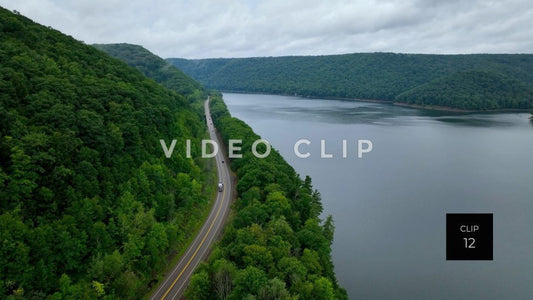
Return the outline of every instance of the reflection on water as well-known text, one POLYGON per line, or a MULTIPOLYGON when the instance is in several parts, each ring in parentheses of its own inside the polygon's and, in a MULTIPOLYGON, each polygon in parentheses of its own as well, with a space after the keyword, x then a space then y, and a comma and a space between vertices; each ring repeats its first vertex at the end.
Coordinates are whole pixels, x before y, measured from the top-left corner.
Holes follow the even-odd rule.
POLYGON ((452 116, 438 117, 434 119, 446 123, 453 125, 464 126, 489 127, 513 126, 517 123, 512 118, 512 116, 508 119, 500 117, 496 117, 493 115, 477 115, 467 114, 469 115, 456 116, 452 116))
POLYGON ((452 125, 461 126, 491 127, 512 126, 523 119, 523 113, 507 114, 496 114, 492 113, 480 114, 423 110, 407 108, 385 103, 377 103, 347 100, 329 100, 302 98, 286 96, 254 95, 259 101, 249 99, 246 94, 231 94, 232 107, 243 110, 247 113, 260 117, 279 119, 283 120, 289 118, 298 120, 329 123, 350 124, 401 125, 419 124, 421 122, 440 122, 452 125))
POLYGON ((337 277, 352 299, 533 299, 533 217, 532 185, 533 179, 533 123, 528 120, 529 114, 472 114, 440 112, 412 109, 386 104, 262 95, 223 94, 231 113, 249 124, 258 134, 267 139, 300 174, 312 176, 314 187, 321 192, 325 214, 333 214, 336 227, 332 256, 337 277), (445 214, 463 212, 477 212, 494 213, 494 262, 445 261, 445 214), (361 138, 373 141, 374 150, 361 160, 351 152, 345 160, 340 156, 342 139, 348 140, 353 151, 354 141, 361 138), (312 143, 308 148, 312 155, 307 159, 296 158, 293 151, 294 142, 301 138, 308 138, 312 143), (320 159, 320 139, 327 139, 327 151, 334 154, 334 159, 320 159))

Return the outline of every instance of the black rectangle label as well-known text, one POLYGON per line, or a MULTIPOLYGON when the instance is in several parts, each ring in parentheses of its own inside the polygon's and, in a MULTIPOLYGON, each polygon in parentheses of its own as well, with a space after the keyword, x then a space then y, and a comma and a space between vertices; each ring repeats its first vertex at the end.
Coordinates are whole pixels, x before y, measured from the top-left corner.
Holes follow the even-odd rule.
POLYGON ((493 260, 493 214, 483 213, 462 213, 460 214, 455 213, 451 214, 446 214, 446 260, 493 260))

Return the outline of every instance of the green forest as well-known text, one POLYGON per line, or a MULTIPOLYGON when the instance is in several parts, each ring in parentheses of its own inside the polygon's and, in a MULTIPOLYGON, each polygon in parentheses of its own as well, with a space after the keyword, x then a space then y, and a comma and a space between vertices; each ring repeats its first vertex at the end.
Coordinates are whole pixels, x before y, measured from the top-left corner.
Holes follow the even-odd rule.
MULTIPOLYGON (((201 265, 192 277, 185 297, 192 299, 347 299, 346 292, 337 285, 331 260, 331 244, 333 239, 334 225, 330 215, 324 222, 319 218, 322 208, 319 191, 313 190, 310 178, 300 179, 297 173, 281 156, 277 151, 272 151, 267 158, 261 159, 254 156, 250 150, 254 141, 260 139, 247 124, 238 119, 231 117, 219 94, 212 94, 211 99, 211 112, 214 122, 224 141, 231 139, 242 139, 243 158, 231 160, 231 166, 239 179, 237 189, 239 197, 234 205, 234 216, 225 229, 224 236, 219 244, 213 251, 208 262, 201 265)), ((258 152, 263 153, 265 148, 258 147, 258 152)))
MULTIPOLYGON (((222 242, 212 255, 209 264, 204 264, 192 279, 192 283, 187 295, 189 299, 242 299, 255 297, 259 299, 288 299, 300 297, 300 299, 338 299, 347 298, 344 290, 337 285, 331 261, 330 248, 333 236, 333 221, 330 216, 322 225, 319 215, 322 210, 319 192, 312 189, 310 177, 301 180, 290 165, 274 150, 267 159, 258 159, 247 150, 258 137, 247 124, 237 119, 231 117, 219 94, 214 91, 211 95, 212 117, 224 140, 232 138, 243 138, 243 159, 232 160, 231 166, 239 179, 237 190, 240 197, 234 207, 235 216, 228 226, 222 242), (253 285, 246 285, 249 280, 257 280, 253 285), (266 256, 265 261, 258 263, 262 256, 266 256), (238 232, 245 240, 235 237, 238 232), (231 249, 231 253, 225 252, 231 249)), ((116 57, 122 59, 132 65, 154 70, 147 75, 166 71, 174 67, 165 66, 159 58, 140 46, 123 44, 97 46, 116 57), (157 64, 145 62, 146 58, 157 64)), ((157 75, 159 79, 165 76, 157 75)))
POLYGON ((167 59, 187 74, 210 88, 226 91, 268 93, 294 95, 309 97, 322 97, 382 100, 386 101, 427 106, 440 106, 459 109, 474 110, 533 109, 533 54, 483 54, 461 55, 435 55, 380 53, 357 53, 340 55, 205 59, 190 60, 175 58, 167 59))
MULTIPOLYGON (((140 299, 156 286, 171 262, 169 258, 183 250, 208 211, 216 180, 213 161, 198 158, 200 140, 208 137, 201 105, 207 94, 203 87, 179 70, 140 46, 121 44, 89 46, 50 28, 39 25, 20 15, 0 8, 0 237, 0 299, 140 299), (178 138, 176 149, 185 149, 185 139, 191 139, 193 159, 186 158, 184 151, 176 151, 169 160, 164 155, 158 140, 178 138)), ((196 272, 187 293, 189 299, 344 299, 347 293, 336 282, 331 259, 331 244, 334 228, 332 219, 320 220, 321 207, 320 194, 312 188, 310 177, 302 180, 276 151, 267 159, 259 160, 247 155, 230 163, 239 177, 238 191, 240 196, 234 207, 234 216, 209 261, 196 272)), ((225 139, 243 137, 243 147, 248 147, 257 136, 244 122, 231 118, 218 93, 213 92, 213 117, 225 139)))
POLYGON ((202 85, 186 75, 180 70, 165 60, 155 55, 141 46, 123 43, 118 44, 98 44, 92 45, 105 52, 113 57, 117 58, 138 69, 148 77, 153 79, 167 88, 175 91, 180 94, 189 96, 194 100, 205 100, 205 95, 202 85))
POLYGON ((197 83, 184 81, 184 77, 166 78, 182 95, 168 89, 143 75, 140 71, 92 47, 52 29, 37 24, 22 16, 0 8, 0 298, 15 299, 133 299, 143 296, 165 270, 167 256, 187 246, 187 240, 201 222, 213 193, 214 171, 208 160, 186 159, 184 151, 176 151, 170 160, 165 157, 158 140, 180 138, 176 149, 184 149, 185 139, 190 138, 196 146, 207 136, 203 119, 189 103, 204 94, 197 83))

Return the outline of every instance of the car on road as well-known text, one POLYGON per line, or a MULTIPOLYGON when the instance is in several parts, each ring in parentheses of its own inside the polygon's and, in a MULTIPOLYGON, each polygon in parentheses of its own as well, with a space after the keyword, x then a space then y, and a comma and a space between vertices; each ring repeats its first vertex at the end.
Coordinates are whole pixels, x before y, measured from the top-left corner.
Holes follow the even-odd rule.
POLYGON ((222 192, 224 187, 223 183, 219 183, 218 186, 218 191, 221 192, 222 192))

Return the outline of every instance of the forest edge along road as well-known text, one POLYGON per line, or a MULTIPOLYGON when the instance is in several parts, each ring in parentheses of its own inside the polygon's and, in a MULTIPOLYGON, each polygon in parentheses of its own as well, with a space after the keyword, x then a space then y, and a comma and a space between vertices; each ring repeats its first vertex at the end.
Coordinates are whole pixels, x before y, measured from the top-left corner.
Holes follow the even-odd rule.
MULTIPOLYGON (((216 198, 208 217, 201 229, 184 254, 168 274, 163 282, 149 299, 180 299, 187 286, 192 275, 196 267, 206 258, 213 243, 223 228, 229 212, 233 194, 233 184, 227 164, 223 163, 225 159, 223 155, 223 151, 219 151, 215 157, 218 173, 219 182, 224 185, 224 189, 216 194, 216 198)), ((210 138, 220 144, 215 132, 209 109, 209 97, 204 104, 205 114, 210 138)))

